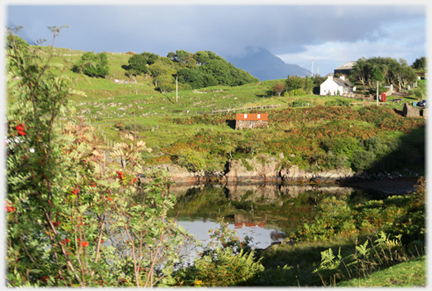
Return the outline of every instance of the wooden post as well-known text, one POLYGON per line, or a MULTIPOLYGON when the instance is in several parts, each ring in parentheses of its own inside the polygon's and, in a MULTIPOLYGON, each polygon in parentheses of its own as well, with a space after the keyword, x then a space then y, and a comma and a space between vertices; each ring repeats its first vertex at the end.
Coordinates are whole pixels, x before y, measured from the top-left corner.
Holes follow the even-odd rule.
POLYGON ((379 83, 377 80, 377 106, 379 106, 379 99, 378 101, 379 97, 379 83))
POLYGON ((176 103, 178 103, 178 78, 176 75, 176 103))

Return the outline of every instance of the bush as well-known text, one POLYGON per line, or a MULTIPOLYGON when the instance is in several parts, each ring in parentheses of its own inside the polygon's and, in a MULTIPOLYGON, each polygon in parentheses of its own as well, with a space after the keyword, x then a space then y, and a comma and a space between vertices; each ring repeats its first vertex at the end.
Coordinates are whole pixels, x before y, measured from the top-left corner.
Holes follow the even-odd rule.
POLYGON ((254 256, 254 252, 251 247, 250 243, 252 239, 246 235, 244 242, 240 240, 235 231, 228 228, 228 223, 224 222, 224 218, 220 216, 217 220, 220 226, 220 229, 209 230, 211 241, 204 249, 199 258, 195 260, 192 267, 178 271, 173 275, 176 286, 237 286, 246 285, 248 281, 265 270, 261 263, 261 259, 255 261, 254 256))
POLYGON ((77 64, 73 66, 72 71, 77 73, 81 72, 91 77, 95 77, 99 76, 104 77, 109 74, 109 67, 107 55, 104 53, 100 53, 96 54, 93 52, 87 52, 82 55, 81 60, 77 64))
POLYGON ((345 102, 340 100, 331 100, 333 101, 329 101, 325 102, 325 106, 341 106, 345 105, 345 102))
MULTIPOLYGON (((173 207, 176 198, 168 192, 168 175, 162 172, 144 173, 140 151, 150 152, 143 141, 135 141, 131 135, 126 135, 127 141, 117 144, 110 154, 114 161, 122 159, 126 163, 106 163, 102 152, 103 142, 95 133, 95 129, 75 121, 67 102, 72 94, 85 95, 74 89, 69 79, 64 77, 66 68, 58 73, 58 67, 50 64, 55 49, 52 45, 47 56, 35 54, 23 57, 25 61, 9 67, 11 78, 19 77, 17 81, 8 82, 8 97, 12 97, 7 111, 7 140, 14 141, 18 139, 19 143, 9 142, 7 146, 7 229, 5 241, 7 245, 7 287, 14 287, 103 287, 120 286, 151 287, 163 277, 173 272, 174 263, 180 261, 180 249, 190 236, 173 221, 167 219, 167 210, 173 207), (137 177, 140 173, 155 179, 140 187, 145 200, 136 204, 137 177), (68 124, 59 128, 59 118, 68 119, 68 124), (102 245, 105 241, 110 241, 109 245, 102 245), (157 270, 162 264, 165 269, 157 270)), ((16 50, 8 50, 7 59, 8 63, 16 60, 20 52, 16 50)), ((59 29, 55 29, 52 33, 58 33, 59 29)))
POLYGON ((137 132, 138 132, 146 130, 146 128, 141 124, 136 124, 136 125, 133 123, 129 123, 125 124, 122 128, 124 130, 126 130, 135 131, 135 127, 137 132))
POLYGON ((193 267, 188 269, 184 269, 174 274, 175 282, 175 286, 194 286, 198 287, 203 286, 221 287, 234 286, 246 286, 248 281, 264 270, 264 268, 260 262, 255 262, 253 256, 254 252, 244 253, 242 249, 238 255, 233 255, 233 250, 229 248, 223 249, 217 247, 215 251, 216 256, 204 256, 196 260, 193 267))
POLYGON ((302 96, 306 95, 306 93, 304 89, 295 89, 290 91, 289 92, 289 96, 302 96))
POLYGON ((293 107, 312 106, 314 104, 310 101, 306 100, 297 100, 295 101, 290 105, 293 107))
POLYGON ((206 165, 205 156, 203 153, 191 150, 186 150, 176 156, 175 163, 193 172, 197 172, 201 170, 204 170, 206 165))
POLYGON ((331 152, 336 155, 342 155, 347 156, 350 161, 351 161, 355 151, 361 149, 359 143, 356 138, 350 137, 346 137, 348 138, 337 138, 339 139, 329 138, 327 139, 322 142, 322 146, 327 152, 331 152))
POLYGON ((373 152, 369 151, 361 150, 356 150, 352 158, 351 164, 354 171, 364 171, 371 168, 376 161, 376 156, 373 152))

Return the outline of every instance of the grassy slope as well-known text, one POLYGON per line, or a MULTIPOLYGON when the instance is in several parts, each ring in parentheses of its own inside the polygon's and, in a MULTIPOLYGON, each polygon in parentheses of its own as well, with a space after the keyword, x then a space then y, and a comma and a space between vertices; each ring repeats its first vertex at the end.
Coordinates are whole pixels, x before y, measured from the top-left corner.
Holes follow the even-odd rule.
POLYGON ((336 284, 337 287, 426 287, 426 256, 421 256, 409 261, 401 263, 380 271, 375 272, 363 278, 357 279, 353 279, 336 284))
MULTIPOLYGON (((131 126, 135 119, 138 126, 138 136, 143 137, 150 147, 163 147, 177 140, 180 135, 193 136, 199 129, 208 129, 227 134, 233 130, 227 126, 213 126, 203 125, 195 126, 174 124, 170 117, 179 117, 184 118, 198 114, 209 113, 213 110, 221 110, 245 107, 279 104, 282 108, 296 100, 302 100, 319 104, 332 100, 343 100, 348 104, 354 100, 341 97, 323 97, 311 95, 296 97, 279 97, 269 96, 268 92, 275 83, 282 80, 275 80, 267 81, 235 87, 215 86, 202 89, 195 93, 191 90, 178 92, 178 103, 176 103, 176 96, 175 92, 163 94, 155 90, 151 77, 137 77, 137 84, 131 84, 125 75, 125 70, 121 67, 127 64, 130 55, 123 53, 109 53, 110 73, 105 79, 80 76, 76 84, 76 88, 85 92, 88 97, 73 97, 72 103, 78 110, 78 114, 86 123, 90 122, 101 129, 108 139, 114 141, 118 140, 118 135, 114 127, 117 123, 131 126), (115 83, 115 79, 129 82, 123 84, 115 83), (158 131, 150 131, 157 127, 158 131)), ((70 68, 78 61, 84 52, 61 48, 55 48, 55 62, 64 63, 70 68)), ((65 73, 75 80, 78 75, 69 70, 65 73)), ((403 103, 391 105, 401 110, 403 103)), ((411 96, 404 100, 410 102, 414 100, 411 96)), ((41 47, 43 52, 47 51, 48 47, 41 47)))

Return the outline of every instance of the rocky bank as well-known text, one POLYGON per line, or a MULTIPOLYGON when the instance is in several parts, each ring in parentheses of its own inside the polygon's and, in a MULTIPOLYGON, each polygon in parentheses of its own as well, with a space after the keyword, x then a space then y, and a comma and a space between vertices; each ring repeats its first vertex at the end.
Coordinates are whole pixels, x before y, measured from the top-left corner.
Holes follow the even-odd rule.
MULTIPOLYGON (((385 172, 372 174, 356 173, 349 169, 341 169, 337 170, 309 172, 301 169, 296 165, 284 165, 283 161, 284 159, 283 154, 279 157, 275 157, 265 154, 261 154, 252 159, 236 160, 232 160, 228 162, 225 173, 221 171, 209 172, 204 171, 192 172, 188 171, 187 169, 175 164, 162 164, 152 166, 153 169, 163 169, 170 173, 172 181, 179 187, 187 187, 194 185, 208 183, 219 183, 226 187, 240 187, 237 185, 248 184, 283 183, 284 185, 297 184, 329 185, 334 184, 339 184, 347 186, 371 188, 389 194, 399 194, 414 190, 414 185, 417 183, 415 178, 408 179, 402 178, 402 175, 396 172, 389 173, 385 172)), ((141 182, 145 182, 146 178, 141 178, 141 182)))

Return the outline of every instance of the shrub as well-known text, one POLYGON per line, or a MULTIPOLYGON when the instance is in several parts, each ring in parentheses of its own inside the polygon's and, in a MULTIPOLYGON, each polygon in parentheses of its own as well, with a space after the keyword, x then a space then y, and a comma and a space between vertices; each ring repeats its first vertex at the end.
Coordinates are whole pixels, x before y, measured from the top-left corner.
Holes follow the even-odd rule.
POLYGON ((79 73, 81 72, 91 77, 98 77, 96 76, 104 77, 109 74, 109 69, 108 58, 105 53, 100 53, 96 54, 93 52, 86 52, 81 56, 81 60, 75 65, 73 66, 72 71, 79 73))
POLYGON ((186 150, 181 153, 176 155, 175 163, 183 167, 184 167, 190 171, 195 172, 206 169, 205 168, 206 164, 205 158, 205 154, 204 153, 192 150, 186 150))
POLYGON ((364 171, 371 168, 376 161, 376 155, 371 151, 364 150, 360 149, 361 150, 356 150, 353 155, 351 162, 352 167, 354 171, 364 171))
POLYGON ((255 262, 253 256, 253 252, 245 253, 241 250, 239 254, 234 255, 233 250, 229 248, 223 249, 217 247, 215 250, 215 256, 204 256, 194 261, 194 266, 188 269, 184 269, 174 274, 175 286, 194 286, 198 287, 203 286, 221 287, 234 286, 242 286, 247 285, 248 280, 252 279, 260 273, 264 271, 264 268, 260 262, 255 262))
POLYGON ((295 89, 290 91, 289 92, 289 96, 301 96, 306 95, 306 93, 304 89, 295 89))
POLYGON ((244 241, 240 240, 235 231, 228 228, 228 223, 224 222, 224 218, 220 216, 217 220, 220 226, 219 229, 209 230, 211 241, 204 249, 199 258, 195 259, 193 266, 188 268, 184 268, 173 274, 174 282, 176 282, 176 286, 239 286, 246 285, 248 281, 265 270, 261 263, 261 259, 255 261, 254 256, 254 252, 251 247, 250 243, 252 239, 246 236, 244 241))
POLYGON ((325 106, 342 106, 346 103, 344 101, 338 100, 334 100, 330 101, 326 101, 325 103, 325 106))
MULTIPOLYGON (((143 173, 140 151, 150 151, 143 141, 135 141, 131 135, 126 136, 127 142, 116 144, 111 155, 115 160, 121 158, 126 163, 106 163, 102 151, 103 143, 97 136, 93 127, 75 123, 67 102, 72 94, 86 96, 81 92, 74 90, 69 79, 65 77, 65 67, 59 74, 58 67, 50 65, 54 50, 52 45, 48 57, 37 55, 25 56, 25 61, 9 68, 8 94, 11 99, 7 114, 7 137, 11 142, 7 146, 7 229, 5 242, 7 242, 7 287, 42 286, 70 287, 123 286, 150 287, 163 277, 172 272, 174 263, 180 261, 180 249, 191 237, 173 221, 167 218, 167 211, 175 204, 175 197, 168 192, 168 176, 162 172, 145 174, 153 179, 141 188, 145 197, 143 203, 136 203, 137 175, 143 173), (66 126, 58 127, 59 117, 70 121, 66 126), (157 270, 162 264, 165 269, 157 270), (101 245, 109 240, 109 244, 101 245)), ((15 61, 19 50, 8 50, 7 62, 15 61)), ((55 29, 52 33, 58 33, 59 29, 55 29)))
POLYGON ((335 156, 342 155, 348 157, 348 159, 351 163, 354 153, 356 150, 360 150, 361 148, 356 138, 351 137, 347 137, 345 138, 339 138, 337 139, 333 138, 329 138, 325 140, 322 142, 322 146, 326 152, 332 152, 335 156))

